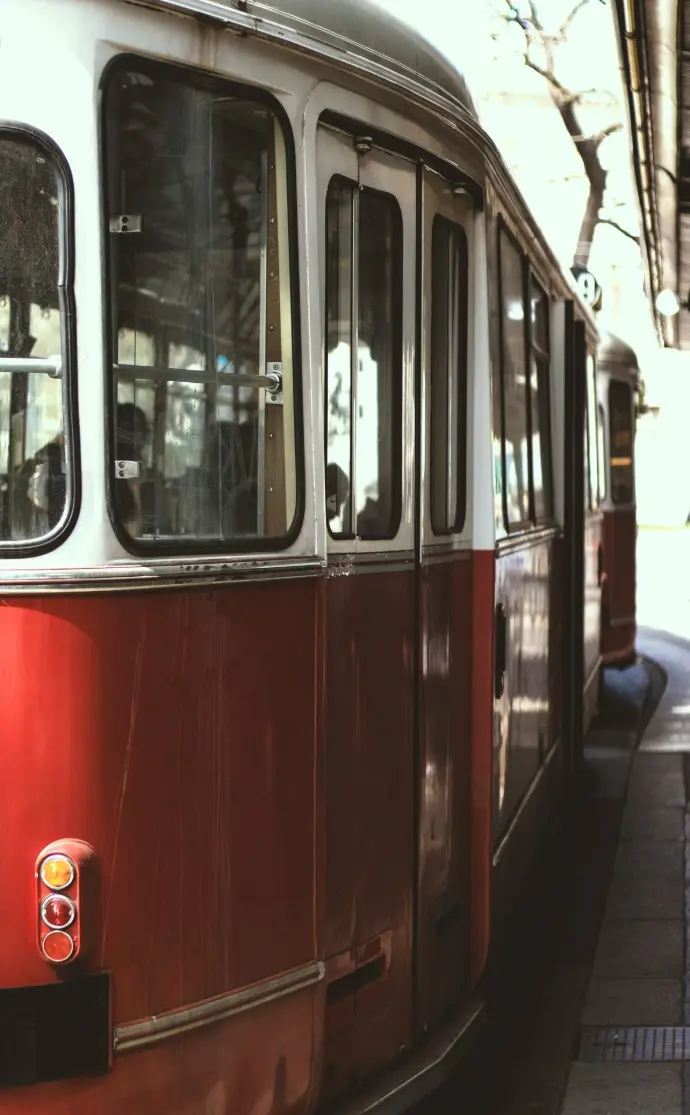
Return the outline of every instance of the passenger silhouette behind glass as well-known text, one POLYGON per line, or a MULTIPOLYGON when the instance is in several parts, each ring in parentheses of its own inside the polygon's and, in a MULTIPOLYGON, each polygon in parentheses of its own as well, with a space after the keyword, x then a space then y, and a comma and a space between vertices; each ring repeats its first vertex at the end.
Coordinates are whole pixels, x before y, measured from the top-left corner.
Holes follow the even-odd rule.
POLYGON ((66 484, 64 439, 62 432, 39 449, 33 458, 26 462, 22 470, 27 480, 26 495, 32 506, 33 515, 38 520, 30 534, 35 535, 54 529, 62 517, 66 498, 66 484))
POLYGON ((329 463, 326 469, 326 512, 328 525, 334 530, 343 529, 336 524, 336 520, 342 523, 342 517, 347 503, 349 492, 349 481, 342 469, 336 463, 329 463))

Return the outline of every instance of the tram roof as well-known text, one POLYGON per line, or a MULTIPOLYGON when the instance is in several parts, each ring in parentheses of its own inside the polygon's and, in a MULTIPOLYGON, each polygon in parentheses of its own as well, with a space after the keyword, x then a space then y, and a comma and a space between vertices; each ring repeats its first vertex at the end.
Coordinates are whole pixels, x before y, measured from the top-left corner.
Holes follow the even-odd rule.
POLYGON ((395 17, 368 0, 228 0, 132 0, 145 6, 193 16, 208 21, 232 26, 322 55, 403 86, 411 93, 415 87, 423 89, 434 99, 477 120, 477 113, 465 80, 450 62, 421 36, 395 17))
POLYGON ((633 372, 639 371, 639 362, 634 349, 614 333, 602 333, 598 353, 599 364, 615 364, 626 368, 633 372))

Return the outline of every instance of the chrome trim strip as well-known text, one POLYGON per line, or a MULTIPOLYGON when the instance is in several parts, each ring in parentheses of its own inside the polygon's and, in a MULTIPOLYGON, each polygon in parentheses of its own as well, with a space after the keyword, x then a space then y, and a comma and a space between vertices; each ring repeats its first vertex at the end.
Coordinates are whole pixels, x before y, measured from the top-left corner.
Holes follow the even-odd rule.
POLYGON ((328 554, 328 567, 339 564, 346 565, 384 565, 394 563, 399 565, 403 563, 414 564, 414 552, 410 550, 388 550, 386 551, 356 551, 348 552, 336 551, 328 554))
POLYGON ((411 572, 415 569, 412 561, 387 563, 379 562, 366 564, 352 561, 354 562, 342 562, 328 566, 326 576, 332 578, 357 575, 382 574, 404 572, 411 572))
POLYGON ((533 528, 509 534, 496 542, 496 556, 501 557, 511 553, 530 549, 559 538, 563 537, 563 528, 559 525, 533 528))
POLYGON ((494 869, 498 867, 509 843, 521 819, 539 788, 551 766, 555 755, 560 754, 562 746, 560 739, 545 756, 537 774, 524 795, 503 836, 500 840, 493 855, 492 864, 494 869))
POLYGON ((624 617, 619 617, 610 620, 609 627, 614 628, 629 626, 636 623, 636 615, 634 614, 624 617))
POLYGON ((421 563, 422 567, 439 564, 451 564, 463 560, 467 561, 471 560, 473 551, 469 548, 459 549, 444 549, 423 551, 421 563))
POLYGON ((441 1085, 457 1068, 478 1030, 486 1006, 479 997, 471 997, 449 1023, 422 1044, 409 1059, 386 1074, 383 1079, 333 1109, 332 1115, 402 1115, 441 1085))
POLYGON ((194 1029, 204 1027, 265 1004, 314 985, 324 979, 325 965, 319 961, 276 977, 263 980, 249 987, 145 1019, 116 1026, 113 1031, 113 1048, 116 1053, 122 1053, 154 1044, 194 1029))
POLYGON ((272 560, 254 561, 202 560, 191 562, 176 558, 169 564, 162 561, 148 564, 123 563, 91 568, 38 570, 32 569, 4 571, 0 564, 0 597, 41 593, 90 593, 140 591, 149 591, 174 588, 187 589, 196 587, 225 585, 252 580, 270 580, 301 579, 319 576, 325 572, 325 563, 318 559, 297 559, 293 562, 272 560))

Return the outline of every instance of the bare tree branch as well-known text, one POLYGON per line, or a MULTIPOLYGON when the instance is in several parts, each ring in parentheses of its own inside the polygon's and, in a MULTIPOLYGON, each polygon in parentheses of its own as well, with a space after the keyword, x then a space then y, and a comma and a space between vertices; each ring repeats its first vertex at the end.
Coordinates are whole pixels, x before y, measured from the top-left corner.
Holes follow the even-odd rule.
POLYGON ((602 142, 611 135, 622 131, 622 123, 615 123, 591 135, 571 135, 573 142, 577 144, 588 143, 592 143, 596 150, 602 142))
POLYGON ((627 238, 633 241, 636 245, 640 246, 640 237, 630 232, 624 228, 617 222, 610 218, 598 217, 598 223, 612 227, 627 238))
POLYGON ((534 27, 538 32, 543 33, 544 29, 538 14, 538 11, 534 0, 529 0, 529 4, 531 17, 531 21, 534 27))
POLYGON ((593 90, 573 91, 556 76, 556 54, 574 19, 590 0, 576 0, 557 35, 547 33, 540 19, 536 0, 528 0, 530 17, 522 16, 515 0, 505 0, 508 12, 504 18, 509 22, 515 22, 522 29, 524 36, 524 59, 526 66, 545 80, 552 101, 556 108, 581 160, 589 186, 587 201, 581 225, 575 262, 587 266, 592 242, 607 185, 608 173, 600 161, 599 148, 606 138, 622 130, 622 122, 613 123, 593 134, 585 134, 578 117, 577 108, 585 97, 597 92, 593 90), (544 53, 544 64, 535 60, 531 52, 538 43, 544 53))
POLYGON ((581 10, 589 3, 589 0, 578 0, 578 1, 570 12, 566 17, 559 30, 559 37, 565 38, 572 23, 581 10))
POLYGON ((607 99, 613 102, 617 105, 617 99, 614 93, 608 90, 604 90, 595 88, 590 88, 569 94, 567 99, 568 103, 579 104, 588 96, 596 96, 607 99))
POLYGON ((577 96, 572 94, 570 90, 559 81, 552 72, 542 67, 531 59, 526 52, 525 57, 525 62, 528 67, 541 76, 549 83, 550 87, 563 97, 563 103, 568 104, 573 104, 577 100, 577 96))

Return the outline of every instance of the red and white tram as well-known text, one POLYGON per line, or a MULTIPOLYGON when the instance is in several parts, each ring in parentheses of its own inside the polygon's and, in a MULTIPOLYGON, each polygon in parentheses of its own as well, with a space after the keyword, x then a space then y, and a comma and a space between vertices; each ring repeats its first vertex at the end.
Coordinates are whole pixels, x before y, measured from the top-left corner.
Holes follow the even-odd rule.
POLYGON ((604 513, 604 564, 606 575, 602 605, 602 652, 605 665, 627 666, 635 659, 636 618, 636 552, 637 530, 634 469, 634 453, 636 398, 640 388, 640 371, 635 351, 618 337, 607 333, 600 344, 598 365, 600 426, 602 443, 601 453, 605 470, 605 488, 602 494, 602 506, 604 513))
POLYGON ((564 798, 598 687, 601 565, 594 324, 561 272, 493 146, 478 124, 462 78, 416 36, 365 3, 306 0, 2 0, 0 276, 0 652, 7 927, 0 962, 0 1086, 7 1115, 279 1115, 338 1099, 356 1109, 397 1111, 440 1079, 481 1009, 481 980, 492 934, 546 824, 564 798))

